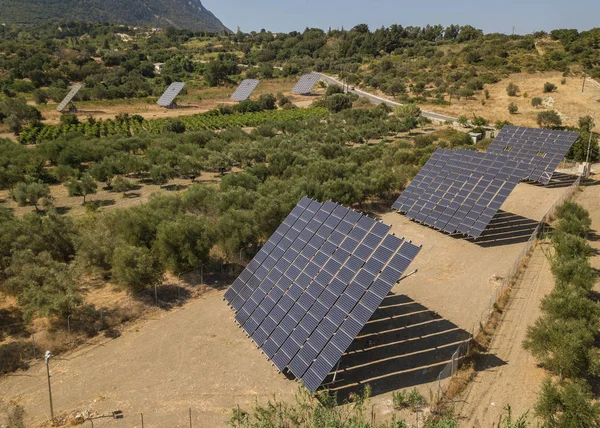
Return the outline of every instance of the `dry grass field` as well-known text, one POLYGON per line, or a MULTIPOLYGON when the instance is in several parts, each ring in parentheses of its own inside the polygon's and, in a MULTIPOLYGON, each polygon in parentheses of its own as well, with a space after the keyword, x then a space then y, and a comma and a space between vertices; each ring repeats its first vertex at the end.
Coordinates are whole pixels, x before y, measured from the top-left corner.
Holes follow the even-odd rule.
MULTIPOLYGON (((229 98, 235 89, 235 85, 222 86, 214 88, 197 89, 194 82, 188 82, 188 89, 187 94, 177 97, 176 101, 180 108, 174 109, 167 109, 160 107, 155 103, 155 99, 142 99, 95 101, 75 102, 78 109, 77 115, 80 121, 84 121, 90 116, 96 119, 113 119, 116 115, 126 113, 130 115, 138 114, 147 119, 154 119, 184 116, 202 113, 215 108, 220 104, 233 105, 237 103, 229 98)), ((301 107, 308 107, 312 102, 315 96, 305 96, 293 94, 290 92, 298 78, 280 78, 276 79, 263 80, 252 94, 251 99, 257 99, 260 95, 268 93, 276 94, 280 92, 289 97, 291 101, 301 107)), ((47 124, 55 124, 59 122, 61 115, 56 109, 56 104, 37 106, 41 111, 44 118, 43 122, 47 124)), ((316 95, 324 93, 324 89, 315 86, 314 93, 316 95)))
MULTIPOLYGON (((470 99, 453 100, 451 106, 422 106, 423 108, 458 117, 463 115, 470 119, 476 114, 494 122, 500 120, 507 120, 517 125, 537 127, 536 119, 539 112, 545 109, 557 110, 562 119, 564 125, 576 126, 579 117, 589 115, 600 115, 600 87, 588 80, 582 94, 582 77, 566 77, 566 84, 561 84, 562 73, 555 72, 529 74, 525 73, 515 74, 495 84, 486 85, 490 95, 484 106, 481 103, 483 92, 470 99), (508 97, 506 87, 511 81, 520 88, 519 97, 508 97), (545 81, 557 85, 557 91, 550 93, 543 93, 543 88, 545 81), (535 97, 543 98, 545 107, 534 108, 530 100, 535 97), (511 102, 516 104, 519 110, 517 114, 510 114, 507 107, 511 102)), ((600 129, 600 124, 597 119, 596 130, 600 129)))
MULTIPOLYGON (((139 414, 144 413, 145 427, 187 426, 187 409, 192 407, 194 426, 223 426, 233 407, 251 408, 255 399, 263 403, 275 394, 280 399, 291 400, 298 385, 277 372, 233 321, 233 313, 222 300, 223 290, 215 290, 187 303, 179 309, 157 312, 148 320, 137 323, 115 339, 107 340, 62 356, 53 361, 53 385, 55 409, 64 412, 91 410, 100 413, 123 409, 128 427, 141 427, 139 414)), ((369 383, 373 388, 375 409, 379 422, 391 413, 391 390, 416 386, 428 397, 439 372, 479 318, 497 284, 496 277, 504 275, 517 256, 534 225, 563 191, 564 187, 541 187, 522 183, 511 195, 494 221, 494 229, 484 235, 477 243, 446 235, 408 220, 400 214, 390 212, 382 213, 382 220, 392 225, 392 232, 423 245, 423 249, 411 267, 420 270, 398 284, 342 359, 339 380, 335 387, 343 397, 369 383)), ((24 406, 28 421, 36 427, 48 418, 45 366, 39 361, 27 371, 3 377, 0 381, 0 408, 7 408, 11 399, 24 406)), ((124 421, 116 422, 107 419, 96 421, 97 426, 122 426, 124 421)), ((493 361, 495 368, 508 363, 498 358, 493 361)))

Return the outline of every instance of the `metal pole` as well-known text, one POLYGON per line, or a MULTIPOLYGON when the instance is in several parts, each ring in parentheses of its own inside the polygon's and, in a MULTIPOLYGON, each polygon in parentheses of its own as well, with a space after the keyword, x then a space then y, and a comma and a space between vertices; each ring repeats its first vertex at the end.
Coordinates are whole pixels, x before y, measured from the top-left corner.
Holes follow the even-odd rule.
POLYGON ((584 91, 586 76, 584 72, 582 86, 582 92, 581 90, 582 94, 584 91))
POLYGON ((201 284, 202 284, 204 283, 203 278, 203 263, 201 266, 201 284))
POLYGON ((193 409, 189 408, 189 427, 192 428, 192 410, 193 409))
POLYGON ((53 403, 52 398, 51 384, 50 377, 49 363, 51 356, 51 355, 50 351, 46 351, 45 355, 45 359, 47 371, 47 378, 48 384, 49 400, 51 416, 51 420, 54 421, 53 403))
POLYGON ((67 319, 68 325, 68 332, 69 338, 71 334, 70 321, 71 314, 69 314, 67 319))
POLYGON ((594 115, 593 121, 590 125, 589 134, 588 146, 587 151, 586 158, 586 176, 589 176, 589 171, 587 171, 589 167, 589 162, 591 151, 592 131, 596 116, 594 115))
POLYGON ((143 413, 140 413, 141 419, 142 428, 144 428, 144 422, 143 413))
POLYGON ((157 307, 158 305, 158 300, 157 289, 158 283, 155 283, 154 287, 155 295, 155 301, 157 307))

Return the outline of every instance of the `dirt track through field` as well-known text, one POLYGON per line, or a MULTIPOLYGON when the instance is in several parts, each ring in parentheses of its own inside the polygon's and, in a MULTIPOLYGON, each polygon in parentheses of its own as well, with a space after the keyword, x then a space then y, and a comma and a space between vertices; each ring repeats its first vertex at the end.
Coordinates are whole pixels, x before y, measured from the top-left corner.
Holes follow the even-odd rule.
POLYGON ((493 366, 479 372, 458 404, 458 413, 461 418, 461 426, 470 427, 491 427, 503 413, 506 405, 511 405, 514 415, 519 415, 533 408, 541 382, 545 374, 544 370, 537 367, 535 359, 521 347, 528 328, 540 316, 539 301, 553 289, 553 282, 549 264, 544 252, 549 245, 541 244, 534 249, 526 269, 517 282, 499 328, 493 340, 488 354, 483 357, 482 367, 493 366), (503 360, 501 365, 491 364, 492 360, 503 360))
MULTIPOLYGON (((548 261, 544 253, 549 249, 549 244, 539 244, 534 250, 525 270, 516 285, 501 323, 492 342, 488 355, 483 360, 483 369, 479 371, 467 390, 459 400, 457 410, 461 418, 461 426, 478 428, 492 426, 504 412, 505 405, 511 404, 514 416, 519 416, 528 410, 533 420, 533 410, 541 383, 546 374, 544 370, 538 367, 534 358, 522 348, 528 326, 532 325, 540 315, 539 305, 542 298, 552 290, 554 282, 548 261), (504 365, 486 368, 490 360, 504 360, 504 365)), ((592 219, 592 232, 589 239, 590 244, 597 252, 590 262, 595 269, 600 269, 600 239, 597 231, 600 227, 600 186, 595 182, 575 194, 573 200, 581 205, 589 211, 592 219)))

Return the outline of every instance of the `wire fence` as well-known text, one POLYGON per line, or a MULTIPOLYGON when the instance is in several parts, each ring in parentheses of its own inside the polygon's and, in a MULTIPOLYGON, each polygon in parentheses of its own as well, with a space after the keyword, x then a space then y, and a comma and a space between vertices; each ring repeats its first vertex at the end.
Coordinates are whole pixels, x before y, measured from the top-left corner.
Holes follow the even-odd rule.
POLYGON ((491 319, 496 305, 505 293, 510 289, 517 279, 528 256, 540 237, 544 235, 546 225, 554 214, 557 207, 570 198, 579 187, 581 182, 581 177, 578 177, 576 181, 556 200, 539 222, 522 250, 490 298, 487 306, 481 313, 478 322, 475 322, 471 329, 469 337, 467 340, 458 346, 451 359, 442 370, 437 378, 437 396, 438 402, 442 400, 447 392, 451 380, 460 367, 460 364, 473 343, 474 339, 483 329, 491 319))

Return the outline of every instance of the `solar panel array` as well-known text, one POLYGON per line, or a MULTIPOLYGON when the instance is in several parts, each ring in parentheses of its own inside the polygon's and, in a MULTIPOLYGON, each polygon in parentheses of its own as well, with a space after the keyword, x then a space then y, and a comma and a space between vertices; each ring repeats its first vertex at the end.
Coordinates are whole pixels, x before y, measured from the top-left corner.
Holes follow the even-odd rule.
POLYGON ((177 97, 184 87, 186 83, 180 82, 172 82, 169 86, 157 101, 157 104, 164 107, 168 107, 172 105, 174 101, 175 97, 177 97))
POLYGON ((256 79, 244 79, 240 84, 231 97, 231 99, 238 101, 243 101, 249 98, 251 94, 258 85, 260 81, 256 79))
POLYGON ((394 209, 404 213, 411 219, 449 233, 459 232, 475 238, 479 237, 507 198, 526 172, 526 165, 503 154, 483 153, 459 149, 460 150, 437 149, 429 160, 393 205, 394 209))
POLYGON ((291 92, 298 94, 307 94, 311 92, 316 83, 320 80, 320 76, 311 72, 310 74, 306 74, 302 76, 293 88, 291 92))
POLYGON ((391 227, 329 201, 323 204, 305 197, 298 204, 225 293, 225 298, 236 312, 235 319, 281 372, 286 368, 310 390, 315 391, 334 367, 363 327, 420 251, 420 247, 388 233, 391 227))
POLYGON ((491 153, 505 154, 512 158, 529 163, 526 174, 523 178, 542 183, 548 184, 555 170, 580 135, 576 132, 509 126, 505 126, 492 142, 487 151, 491 153))
POLYGON ((78 84, 74 86, 73 86, 69 93, 67 95, 61 102, 57 107, 57 112, 62 112, 65 108, 72 100, 79 91, 83 86, 83 84, 78 84))

